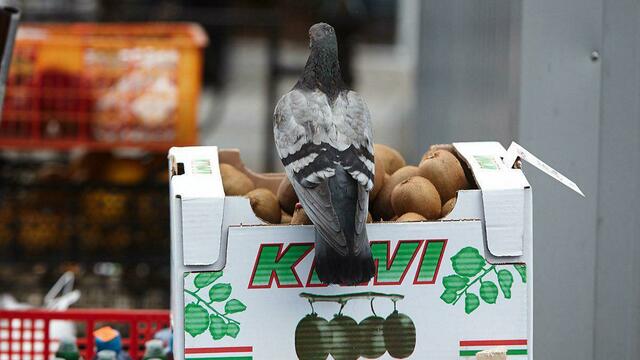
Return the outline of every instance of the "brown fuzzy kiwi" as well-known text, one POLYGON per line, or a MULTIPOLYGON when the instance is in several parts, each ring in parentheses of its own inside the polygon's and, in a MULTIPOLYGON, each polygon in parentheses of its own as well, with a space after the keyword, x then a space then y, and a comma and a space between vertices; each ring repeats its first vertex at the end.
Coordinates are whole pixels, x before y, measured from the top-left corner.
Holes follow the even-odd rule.
POLYGON ((249 177, 231 165, 222 163, 224 164, 220 164, 220 169, 224 190, 226 196, 241 196, 246 194, 255 189, 255 185, 249 177))
POLYGON ((249 192, 245 195, 249 200, 252 208, 256 216, 265 221, 272 224, 279 224, 281 221, 281 210, 277 198, 270 190, 263 188, 258 188, 249 192))
POLYGON ((454 197, 445 202, 445 203, 442 207, 441 213, 441 217, 444 217, 448 215, 453 210, 455 206, 457 201, 457 197, 454 197))
POLYGON ((371 223, 373 222, 373 218, 370 212, 368 212, 367 219, 366 218, 366 223, 371 223))
POLYGON ((406 162, 402 155, 396 150, 386 145, 380 144, 375 144, 374 149, 375 157, 379 158, 382 162, 384 166, 386 173, 391 174, 395 173, 399 169, 406 166, 406 162))
POLYGON ((440 217, 441 209, 441 200, 436 188, 429 180, 419 176, 413 176, 398 184, 394 189, 391 196, 391 202, 393 209, 396 214, 404 214, 410 212, 414 212, 423 216, 427 219, 436 219, 440 217))
POLYGON ((309 225, 313 223, 311 221, 300 204, 297 204, 294 211, 291 222, 291 225, 309 225))
POLYGON ((291 215, 295 211, 295 206, 298 202, 298 198, 296 193, 288 178, 285 176, 282 180, 277 190, 277 195, 280 205, 285 212, 291 215))
POLYGON ((435 151, 440 150, 448 151, 449 152, 455 155, 455 150, 452 144, 435 144, 435 145, 431 145, 427 151, 423 155, 421 159, 420 164, 427 158, 431 157, 435 151))
POLYGON ((281 219, 280 223, 283 224, 290 224, 292 219, 292 215, 290 215, 283 210, 281 212, 281 219))
POLYGON ((385 171, 384 162, 376 158, 375 164, 374 185, 369 195, 369 201, 372 202, 376 198, 383 186, 387 175, 385 171))
POLYGON ((396 219, 397 222, 412 222, 423 221, 427 220, 425 217, 417 213, 413 212, 409 212, 404 214, 396 219))
POLYGON ((420 166, 420 175, 432 182, 437 189, 443 203, 455 196, 458 190, 465 189, 469 187, 463 168, 458 159, 450 152, 443 150, 436 150, 428 157, 424 159, 420 166))
POLYGON ((385 220, 393 218, 394 212, 391 206, 391 194, 395 186, 402 182, 404 180, 410 177, 419 175, 419 168, 415 166, 406 166, 399 169, 388 178, 385 182, 377 197, 373 203, 372 211, 376 218, 381 218, 385 220))
POLYGON ((458 154, 452 144, 438 144, 434 145, 431 145, 428 150, 423 156, 420 162, 419 167, 424 161, 424 160, 432 156, 435 151, 439 150, 448 151, 456 157, 460 163, 464 171, 470 189, 473 188, 477 188, 473 174, 470 168, 466 163, 464 159, 458 154))

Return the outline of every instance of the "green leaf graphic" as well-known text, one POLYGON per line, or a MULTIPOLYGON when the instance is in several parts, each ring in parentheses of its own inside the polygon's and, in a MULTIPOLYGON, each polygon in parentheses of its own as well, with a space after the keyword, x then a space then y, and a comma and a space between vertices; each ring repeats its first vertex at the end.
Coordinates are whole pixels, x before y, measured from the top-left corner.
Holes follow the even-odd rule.
POLYGON ((237 324, 233 323, 229 323, 227 326, 226 334, 231 337, 235 339, 237 336, 240 330, 240 328, 237 324))
POLYGON ((209 296, 211 301, 216 302, 220 302, 224 301, 228 299, 231 293, 232 289, 231 285, 227 283, 222 283, 220 284, 213 285, 209 291, 209 296))
POLYGON ((487 303, 491 304, 495 304, 498 294, 498 289, 496 285, 491 281, 483 281, 481 282, 480 293, 480 297, 487 303))
POLYGON ((476 309, 477 309, 480 303, 478 296, 472 293, 467 293, 465 297, 465 310, 466 314, 470 314, 472 312, 476 309))
POLYGON ((455 300, 457 296, 457 294, 455 290, 449 289, 445 289, 445 290, 440 297, 444 302, 448 304, 452 304, 455 300))
POLYGON ((201 289, 206 287, 212 283, 222 276, 222 271, 219 271, 215 272, 208 272, 198 273, 195 278, 194 280, 194 284, 196 288, 201 289))
POLYGON ((482 269, 486 262, 484 258, 480 254, 478 250, 472 247, 466 247, 461 249, 458 253, 451 258, 452 264, 454 270, 458 275, 463 276, 468 278, 477 275, 482 269))
POLYGON ((502 269, 503 270, 498 271, 498 280, 500 288, 502 291, 506 299, 510 299, 511 297, 511 287, 513 283, 513 276, 510 271, 502 269))
POLYGON ((223 318, 219 316, 215 315, 211 315, 211 319, 210 323, 209 330, 213 339, 216 340, 222 339, 226 335, 227 331, 227 324, 223 318))
POLYGON ((454 292, 464 288, 467 284, 469 280, 468 278, 457 275, 450 275, 443 278, 443 284, 446 289, 449 289, 454 291, 454 292))
POLYGON ((521 277, 523 283, 525 283, 527 282, 526 265, 522 264, 518 264, 514 265, 514 266, 516 270, 517 270, 521 277))
POLYGON ((225 305, 225 314, 229 314, 241 312, 245 310, 246 306, 240 301, 236 299, 230 299, 225 305))
POLYGON ((209 326, 209 315, 206 309, 201 306, 194 303, 190 303, 185 307, 185 311, 184 313, 185 317, 184 322, 185 331, 194 337, 203 333, 209 326))

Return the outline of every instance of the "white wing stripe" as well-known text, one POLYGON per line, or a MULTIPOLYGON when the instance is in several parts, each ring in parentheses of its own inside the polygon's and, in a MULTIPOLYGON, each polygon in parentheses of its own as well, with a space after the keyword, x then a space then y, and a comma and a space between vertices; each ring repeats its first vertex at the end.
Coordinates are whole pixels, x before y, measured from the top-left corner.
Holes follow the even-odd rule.
POLYGON ((312 153, 300 159, 294 161, 288 165, 287 164, 287 168, 288 168, 295 172, 298 172, 304 168, 311 163, 318 157, 318 153, 312 153))

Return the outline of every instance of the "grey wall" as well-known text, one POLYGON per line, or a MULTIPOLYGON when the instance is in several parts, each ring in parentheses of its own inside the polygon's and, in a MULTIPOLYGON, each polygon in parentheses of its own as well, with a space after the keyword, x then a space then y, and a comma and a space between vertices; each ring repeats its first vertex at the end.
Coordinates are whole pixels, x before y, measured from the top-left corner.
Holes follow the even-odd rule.
POLYGON ((569 177, 577 181, 587 197, 581 198, 552 182, 547 176, 535 171, 528 171, 527 175, 534 190, 534 353, 538 359, 592 359, 594 333, 595 293, 595 263, 599 150, 600 88, 601 61, 594 62, 589 58, 593 49, 600 49, 601 38, 602 0, 537 0, 524 2, 522 21, 522 61, 520 111, 518 140, 527 148, 569 177))
POLYGON ((604 0, 604 8, 602 80, 598 185, 598 211, 596 277, 595 351, 596 359, 613 358, 608 354, 613 354, 620 359, 636 359, 640 357, 640 216, 639 211, 640 205, 640 0, 604 0))
POLYGON ((418 65, 419 98, 417 111, 418 115, 415 157, 424 152, 424 144, 444 143, 488 139, 498 140, 507 146, 515 134, 514 110, 517 103, 518 85, 512 81, 517 78, 518 64, 513 58, 518 54, 517 48, 518 42, 510 39, 519 35, 519 21, 516 16, 519 12, 519 2, 512 0, 487 0, 479 1, 457 0, 430 0, 422 2, 421 41, 418 65))
POLYGON ((430 143, 478 139, 497 139, 505 144, 514 139, 577 182, 588 196, 584 200, 531 167, 524 169, 534 189, 534 352, 536 359, 637 359, 640 348, 640 184, 640 2, 636 0, 566 0, 506 1, 428 0, 423 2, 421 27, 420 58, 418 62, 418 136, 427 137, 430 143), (592 59, 593 50, 601 54, 599 59, 592 59))

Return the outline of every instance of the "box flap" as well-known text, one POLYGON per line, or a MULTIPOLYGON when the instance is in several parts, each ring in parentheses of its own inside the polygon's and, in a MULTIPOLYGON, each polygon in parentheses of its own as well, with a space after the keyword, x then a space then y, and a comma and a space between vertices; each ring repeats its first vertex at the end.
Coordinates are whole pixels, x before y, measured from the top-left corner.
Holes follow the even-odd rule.
POLYGON ((454 148, 467 163, 471 169, 477 183, 482 192, 483 206, 488 250, 495 256, 523 256, 525 190, 529 185, 524 175, 520 169, 514 169, 505 165, 503 159, 506 155, 506 151, 499 142, 471 142, 467 143, 454 143, 454 148))
POLYGON ((169 152, 169 161, 172 175, 171 180, 174 195, 180 198, 181 204, 181 214, 183 257, 184 265, 212 265, 218 258, 220 248, 225 196, 218 164, 218 152, 216 146, 201 146, 199 147, 174 147, 169 152))

